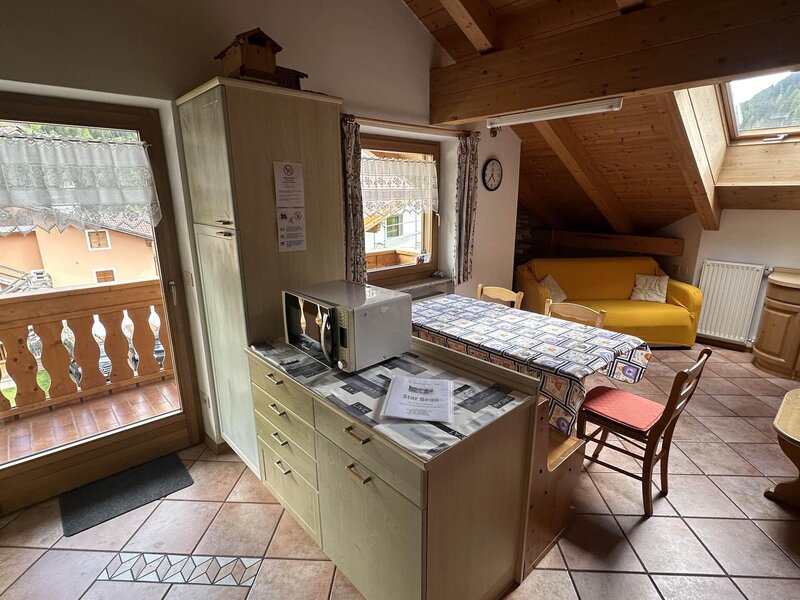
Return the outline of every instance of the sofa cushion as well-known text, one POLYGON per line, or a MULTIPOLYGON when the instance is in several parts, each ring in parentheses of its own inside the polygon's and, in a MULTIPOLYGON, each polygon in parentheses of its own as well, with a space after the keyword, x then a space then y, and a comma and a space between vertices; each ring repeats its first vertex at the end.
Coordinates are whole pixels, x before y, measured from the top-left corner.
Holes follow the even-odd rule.
POLYGON ((633 300, 575 300, 570 297, 569 302, 575 302, 598 311, 604 310, 607 312, 603 328, 633 335, 652 343, 687 345, 686 340, 694 338, 694 327, 688 311, 681 306, 633 300))
POLYGON ((630 297, 631 300, 637 300, 662 303, 666 302, 669 277, 665 275, 660 276, 636 274, 635 279, 635 283, 633 291, 630 297))
POLYGON ((646 432, 656 423, 663 413, 664 406, 658 403, 625 391, 604 386, 600 386, 589 391, 583 404, 582 409, 636 430, 646 432))
POLYGON ((628 300, 633 290, 636 274, 661 275, 660 269, 655 260, 649 257, 615 257, 611 258, 548 259, 537 259, 528 263, 537 281, 541 281, 546 275, 551 274, 558 282, 571 302, 583 299, 597 299, 602 300, 611 299, 628 300))
POLYGON ((561 303, 566 300, 567 296, 556 280, 552 275, 548 274, 539 283, 547 289, 553 302, 557 303, 561 303))

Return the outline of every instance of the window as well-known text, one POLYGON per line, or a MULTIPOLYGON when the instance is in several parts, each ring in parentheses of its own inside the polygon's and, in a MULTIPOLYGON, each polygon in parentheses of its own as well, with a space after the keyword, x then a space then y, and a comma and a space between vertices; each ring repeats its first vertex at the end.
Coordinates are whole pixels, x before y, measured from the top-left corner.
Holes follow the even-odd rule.
POLYGON ((362 147, 361 177, 368 278, 369 282, 399 280, 428 276, 438 269, 438 176, 439 144, 434 142, 363 135, 361 139, 362 147))
POLYGON ((116 280, 115 273, 115 269, 111 268, 106 269, 94 269, 95 278, 97 283, 103 283, 112 282, 116 280))
POLYGON ((108 230, 87 230, 86 233, 87 243, 89 250, 106 250, 111 249, 110 238, 108 230))
POLYGON ((731 140, 752 139, 762 139, 766 141, 779 141, 787 136, 800 134, 800 72, 784 72, 731 81, 722 86, 723 100, 731 140))

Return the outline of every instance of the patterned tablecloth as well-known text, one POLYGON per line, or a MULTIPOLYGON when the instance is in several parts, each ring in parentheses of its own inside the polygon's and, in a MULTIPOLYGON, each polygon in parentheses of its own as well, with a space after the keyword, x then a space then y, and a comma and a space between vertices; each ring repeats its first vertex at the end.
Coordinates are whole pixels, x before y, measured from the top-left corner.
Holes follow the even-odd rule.
POLYGON ((415 302, 412 306, 413 334, 417 337, 513 370, 540 378, 540 394, 550 401, 550 423, 566 434, 571 434, 576 423, 578 410, 585 397, 584 378, 594 373, 602 373, 611 378, 634 384, 641 380, 652 355, 647 343, 633 336, 587 326, 458 295, 445 295, 415 302))
POLYGON ((251 349, 271 364, 287 373, 296 381, 351 415, 368 427, 373 429, 426 462, 526 401, 528 397, 499 384, 471 376, 465 377, 449 371, 437 361, 411 353, 407 353, 356 373, 348 373, 328 367, 286 344, 254 344, 251 349), (453 380, 454 410, 454 424, 381 418, 378 413, 394 375, 411 375, 424 378, 443 378, 453 380))

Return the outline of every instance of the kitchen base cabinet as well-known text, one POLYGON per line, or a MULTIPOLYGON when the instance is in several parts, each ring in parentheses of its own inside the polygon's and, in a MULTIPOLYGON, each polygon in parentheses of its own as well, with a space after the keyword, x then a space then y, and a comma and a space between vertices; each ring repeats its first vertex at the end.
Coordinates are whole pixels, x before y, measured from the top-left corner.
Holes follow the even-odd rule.
POLYGON ((800 271, 788 269, 776 268, 769 278, 754 350, 754 365, 766 371, 791 379, 800 379, 800 271))

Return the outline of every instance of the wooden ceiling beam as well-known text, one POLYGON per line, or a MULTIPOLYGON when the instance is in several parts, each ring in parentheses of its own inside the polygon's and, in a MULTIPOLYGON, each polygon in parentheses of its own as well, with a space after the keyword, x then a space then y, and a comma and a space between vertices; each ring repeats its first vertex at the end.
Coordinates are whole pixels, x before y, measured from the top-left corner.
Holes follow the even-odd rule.
POLYGON ((594 161, 584 148, 574 131, 565 119, 536 122, 534 126, 612 227, 618 233, 628 234, 634 231, 634 223, 620 202, 617 196, 594 161))
POLYGON ((684 252, 684 239, 649 236, 621 235, 578 232, 553 231, 552 242, 554 246, 629 253, 664 256, 682 256, 684 252))
POLYGON ((621 13, 624 14, 638 10, 645 7, 645 0, 615 0, 616 5, 621 13))
POLYGON ((741 185, 725 184, 718 184, 716 188, 718 199, 722 208, 731 209, 778 210, 800 210, 800 184, 790 184, 750 183, 741 185))
POLYGON ((609 96, 630 96, 716 83, 734 76, 800 66, 800 45, 796 41, 800 23, 800 3, 783 0, 704 0, 674 0, 620 17, 613 18, 545 38, 530 40, 518 46, 431 70, 431 123, 466 123, 497 115, 609 96))
POLYGON ((443 7, 470 41, 477 51, 483 53, 488 52, 495 48, 497 44, 498 27, 492 7, 487 0, 439 0, 443 7))

